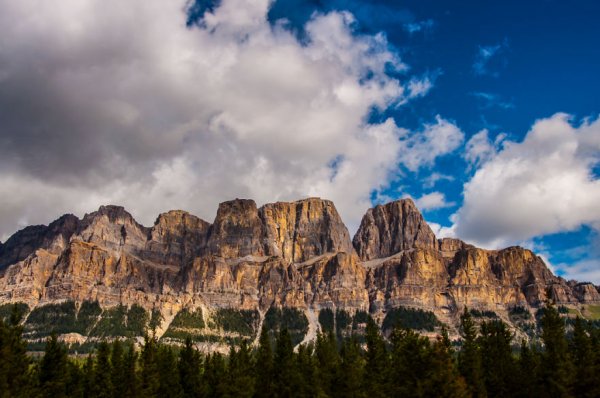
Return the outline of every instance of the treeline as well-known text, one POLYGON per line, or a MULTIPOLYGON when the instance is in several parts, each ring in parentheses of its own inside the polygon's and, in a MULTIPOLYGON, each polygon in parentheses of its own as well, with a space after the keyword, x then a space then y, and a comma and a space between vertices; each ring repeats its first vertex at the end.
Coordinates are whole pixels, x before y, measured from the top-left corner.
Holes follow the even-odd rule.
POLYGON ((556 308, 550 306, 544 311, 541 321, 541 346, 529 346, 523 342, 517 349, 508 326, 498 320, 490 320, 477 325, 469 311, 465 310, 461 318, 461 347, 455 350, 443 328, 439 336, 432 341, 408 329, 396 328, 388 339, 384 339, 375 323, 369 318, 362 344, 355 336, 338 340, 333 332, 319 335, 314 343, 303 345, 294 350, 290 333, 283 327, 273 338, 266 328, 262 331, 258 346, 252 349, 245 341, 237 348, 232 347, 227 355, 216 353, 204 356, 197 351, 189 337, 182 348, 158 343, 155 338, 147 337, 143 346, 138 351, 130 344, 101 342, 93 355, 82 358, 68 357, 66 348, 53 336, 47 340, 43 356, 36 358, 28 357, 16 309, 8 322, 0 321, 0 397, 266 397, 596 397, 600 396, 600 332, 579 319, 567 334, 563 319, 556 308))

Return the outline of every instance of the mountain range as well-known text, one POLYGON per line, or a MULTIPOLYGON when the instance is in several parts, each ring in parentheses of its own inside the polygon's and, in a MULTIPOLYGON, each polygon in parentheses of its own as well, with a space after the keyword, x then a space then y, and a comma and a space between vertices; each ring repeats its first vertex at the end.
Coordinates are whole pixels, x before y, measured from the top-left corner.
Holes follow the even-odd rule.
POLYGON ((220 204, 214 222, 210 223, 184 211, 176 210, 160 214, 151 228, 141 225, 121 206, 104 206, 80 219, 73 215, 64 215, 47 226, 29 226, 17 232, 0 245, 0 304, 21 303, 25 316, 25 330, 32 341, 46 335, 53 328, 67 341, 82 344, 97 336, 140 336, 152 325, 157 336, 176 339, 186 333, 192 334, 209 349, 237 337, 255 338, 263 323, 296 325, 297 341, 310 340, 322 326, 327 314, 333 314, 333 322, 351 330, 357 327, 341 320, 346 315, 351 320, 361 314, 368 314, 381 324, 396 310, 406 308, 431 314, 453 329, 464 307, 503 319, 517 330, 526 331, 513 315, 517 312, 532 314, 549 299, 574 311, 585 311, 586 306, 600 305, 600 288, 588 282, 567 281, 551 272, 542 259, 530 250, 514 246, 499 250, 484 250, 457 239, 437 238, 411 199, 404 199, 371 208, 365 214, 357 232, 352 239, 332 201, 310 198, 293 202, 270 203, 258 208, 253 200, 237 199, 220 204), (134 312, 142 315, 144 324, 138 329, 133 328, 134 312))

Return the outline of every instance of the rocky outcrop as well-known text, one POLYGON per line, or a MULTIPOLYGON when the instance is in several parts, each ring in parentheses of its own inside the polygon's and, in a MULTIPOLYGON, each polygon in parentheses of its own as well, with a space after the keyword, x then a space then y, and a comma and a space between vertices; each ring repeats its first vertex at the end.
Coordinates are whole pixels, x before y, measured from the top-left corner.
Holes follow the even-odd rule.
POLYGON ((432 230, 427 224, 411 199, 405 199, 383 205, 379 205, 367 211, 353 240, 354 247, 362 260, 369 260, 387 257, 404 250, 419 248, 437 249, 438 243, 432 230))
POLYGON ((222 203, 212 224, 183 211, 176 210, 159 215, 152 227, 141 226, 122 206, 104 206, 80 219, 71 215, 63 216, 48 226, 28 227, 16 233, 0 246, 0 302, 24 301, 31 307, 64 300, 97 301, 103 307, 137 304, 147 310, 160 310, 165 324, 158 329, 164 331, 177 312, 187 306, 208 311, 231 308, 263 314, 271 307, 292 307, 311 314, 323 308, 368 311, 379 320, 392 308, 410 306, 430 310, 451 324, 464 306, 507 313, 513 306, 540 307, 549 297, 562 304, 600 303, 599 289, 589 283, 567 282, 551 273, 542 260, 531 251, 518 247, 511 247, 501 250, 484 250, 457 239, 437 239, 411 200, 400 200, 368 210, 353 241, 332 202, 316 198, 267 204, 259 208, 253 200, 239 199, 222 203))
POLYGON ((295 202, 279 202, 272 204, 267 204, 260 209, 260 214, 265 226, 265 236, 269 254, 281 257, 287 261, 296 263, 306 261, 313 257, 328 253, 344 252, 351 255, 353 249, 348 230, 342 221, 333 203, 329 201, 316 198, 311 198, 295 202))

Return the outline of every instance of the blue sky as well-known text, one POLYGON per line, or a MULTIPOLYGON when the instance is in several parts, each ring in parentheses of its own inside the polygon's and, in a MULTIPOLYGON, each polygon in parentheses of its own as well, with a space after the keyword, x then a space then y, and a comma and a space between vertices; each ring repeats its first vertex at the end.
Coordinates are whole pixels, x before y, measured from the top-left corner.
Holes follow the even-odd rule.
POLYGON ((186 2, 151 0, 112 4, 96 0, 66 0, 53 6, 36 0, 0 1, 0 22, 10 40, 0 46, 0 241, 27 224, 46 223, 69 211, 81 216, 106 203, 122 204, 147 226, 160 212, 179 207, 212 221, 219 201, 248 196, 260 203, 314 196, 332 199, 353 233, 368 206, 408 196, 415 200, 439 236, 457 236, 491 249, 519 243, 536 251, 562 276, 600 283, 600 125, 599 30, 595 21, 600 5, 593 1, 434 1, 234 0, 186 2))

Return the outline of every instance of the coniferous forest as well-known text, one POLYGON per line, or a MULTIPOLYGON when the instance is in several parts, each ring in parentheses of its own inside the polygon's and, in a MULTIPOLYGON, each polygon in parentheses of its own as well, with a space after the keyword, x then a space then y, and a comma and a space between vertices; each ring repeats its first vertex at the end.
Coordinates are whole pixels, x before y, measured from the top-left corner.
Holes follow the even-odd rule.
POLYGON ((409 329, 395 328, 387 340, 382 336, 377 325, 369 319, 364 336, 336 339, 335 333, 319 334, 315 342, 294 349, 290 333, 284 328, 275 334, 263 329, 257 347, 253 348, 245 342, 225 355, 217 353, 202 356, 189 338, 181 348, 160 343, 148 336, 140 348, 119 341, 99 342, 94 353, 83 357, 69 356, 66 348, 54 335, 47 339, 44 355, 37 357, 28 356, 16 307, 9 320, 0 322, 0 397, 344 397, 600 397, 600 330, 578 318, 568 330, 558 310, 550 305, 543 312, 541 320, 541 344, 531 345, 524 342, 515 342, 507 325, 497 319, 476 323, 471 312, 465 310, 461 317, 461 340, 456 344, 451 343, 445 330, 433 341, 409 329))

